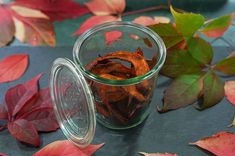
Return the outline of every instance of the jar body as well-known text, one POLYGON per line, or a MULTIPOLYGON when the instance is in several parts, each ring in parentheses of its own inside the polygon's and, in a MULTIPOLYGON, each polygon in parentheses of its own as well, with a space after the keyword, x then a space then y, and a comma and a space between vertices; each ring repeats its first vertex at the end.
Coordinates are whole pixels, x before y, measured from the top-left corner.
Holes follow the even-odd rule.
MULTIPOLYGON (((97 117, 98 122, 107 127, 113 129, 125 129, 133 127, 141 123, 148 115, 150 111, 150 105, 155 88, 157 75, 165 60, 166 50, 164 44, 159 36, 149 29, 145 27, 136 24, 125 22, 113 22, 94 27, 78 38, 73 51, 74 61, 83 73, 83 74, 87 81, 94 97, 97 117), (101 57, 114 52, 123 51, 133 54, 130 58, 114 58, 113 60, 109 60, 110 62, 118 60, 118 61, 131 69, 136 70, 135 68, 143 66, 143 64, 136 63, 134 58, 137 49, 140 49, 143 56, 149 69, 148 72, 129 79, 121 80, 117 80, 107 79, 93 73, 87 68, 88 64, 101 57)), ((117 72, 122 69, 116 68, 117 72)), ((108 69, 108 66, 104 67, 108 69)))

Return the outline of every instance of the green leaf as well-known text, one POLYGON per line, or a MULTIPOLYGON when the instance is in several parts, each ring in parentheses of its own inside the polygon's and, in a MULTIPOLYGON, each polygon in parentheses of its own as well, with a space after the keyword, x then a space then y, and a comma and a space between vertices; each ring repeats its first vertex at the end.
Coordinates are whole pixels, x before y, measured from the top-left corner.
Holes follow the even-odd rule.
POLYGON ((222 100, 224 96, 224 83, 214 72, 214 71, 210 70, 212 71, 208 71, 206 75, 204 77, 203 84, 203 88, 202 92, 203 96, 203 102, 200 104, 198 109, 202 110, 203 109, 213 106, 222 100))
POLYGON ((201 69, 202 71, 203 66, 189 54, 190 53, 184 50, 175 50, 173 51, 169 51, 167 55, 165 63, 161 71, 162 74, 167 76, 170 77, 177 77, 181 75, 190 74, 198 74, 202 72, 201 69))
POLYGON ((221 61, 216 64, 214 69, 215 69, 225 74, 230 75, 235 75, 235 57, 229 57, 221 61))
POLYGON ((191 38, 188 42, 189 53, 193 56, 192 57, 202 64, 204 65, 212 63, 211 62, 213 57, 213 53, 212 46, 204 40, 200 38, 191 38))
POLYGON ((166 90, 164 96, 164 101, 163 108, 160 110, 158 111, 164 112, 170 110, 176 109, 182 107, 184 107, 193 103, 199 98, 201 94, 200 94, 203 87, 203 83, 202 74, 200 75, 183 75, 175 79, 171 84, 166 90))
POLYGON ((226 15, 215 19, 208 23, 206 25, 202 30, 200 30, 202 33, 208 37, 212 38, 216 38, 222 36, 223 36, 224 32, 228 29, 231 24, 233 17, 232 15, 226 15))
POLYGON ((204 22, 204 18, 203 16, 199 14, 189 13, 180 13, 176 12, 172 7, 170 9, 175 21, 177 29, 178 30, 184 35, 182 36, 189 37, 193 36, 196 31, 202 26, 204 22))
POLYGON ((154 25, 149 26, 149 28, 156 32, 163 40, 166 46, 166 48, 169 48, 174 46, 184 40, 183 36, 179 34, 175 28, 174 28, 172 24, 168 23, 170 24, 160 24, 162 23, 154 25))

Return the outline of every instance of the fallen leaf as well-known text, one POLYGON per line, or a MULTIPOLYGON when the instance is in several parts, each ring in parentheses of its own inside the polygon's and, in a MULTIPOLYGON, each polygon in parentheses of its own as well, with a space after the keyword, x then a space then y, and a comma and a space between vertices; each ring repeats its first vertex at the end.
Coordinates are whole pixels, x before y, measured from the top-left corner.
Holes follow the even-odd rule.
POLYGON ((168 51, 168 52, 165 63, 161 70, 161 73, 169 77, 177 77, 181 75, 190 74, 198 74, 202 73, 202 70, 203 66, 188 53, 190 52, 183 50, 175 50, 173 51, 168 51), (188 68, 185 68, 186 67, 188 68))
POLYGON ((96 151, 104 145, 104 144, 93 145, 89 145, 85 148, 80 148, 76 146, 71 142, 67 140, 64 140, 60 141, 56 141, 52 143, 49 144, 34 154, 33 156, 66 156, 64 155, 71 156, 90 156, 96 151))
POLYGON ((151 153, 139 152, 139 154, 141 154, 145 156, 179 156, 177 154, 163 153, 151 153))
POLYGON ((200 38, 190 38, 192 39, 188 40, 188 47, 190 55, 199 62, 203 65, 206 65, 211 63, 213 56, 213 52, 212 47, 209 43, 204 40, 200 38))
POLYGON ((10 9, 1 5, 0 8, 0 35, 1 33, 0 38, 0 47, 2 47, 9 43, 12 39, 14 35, 15 31, 15 27, 10 13, 8 9, 10 9))
POLYGON ((96 25, 101 24, 106 22, 117 21, 120 19, 114 16, 92 16, 86 20, 80 27, 73 35, 79 35, 81 34, 90 28, 96 25))
POLYGON ((215 19, 207 23, 203 29, 201 30, 200 31, 206 36, 210 38, 217 38, 223 36, 224 32, 227 31, 227 30, 231 24, 233 19, 233 16, 231 15, 224 15, 226 16, 222 16, 215 19))
POLYGON ((40 139, 38 133, 36 129, 33 125, 33 124, 28 121, 24 119, 19 119, 8 123, 8 129, 11 134, 18 140, 26 143, 31 144, 35 146, 39 146, 40 144, 40 139))
POLYGON ((161 16, 157 17, 157 16, 153 18, 148 16, 142 16, 135 18, 132 22, 145 26, 148 26, 161 23, 169 23, 170 21, 170 19, 166 17, 159 17, 161 16))
POLYGON ((165 44, 167 49, 168 49, 178 44, 184 40, 183 36, 177 32, 177 31, 173 26, 172 24, 160 24, 162 23, 154 25, 148 26, 148 27, 157 33, 163 40, 165 44))
POLYGON ((224 88, 225 94, 225 95, 227 98, 231 103, 232 104, 235 106, 235 81, 226 81, 225 84, 224 88))
POLYGON ((122 36, 122 32, 115 30, 107 32, 105 32, 104 36, 105 34, 106 45, 109 45, 120 39, 122 36))
POLYGON ((0 152, 0 156, 9 156, 7 154, 1 153, 0 152))
POLYGON ((188 37, 192 37, 197 30, 202 26, 204 22, 204 18, 203 16, 199 14, 189 13, 182 13, 176 12, 171 6, 170 9, 175 21, 177 30, 178 30, 184 35, 182 36, 188 37))
POLYGON ((126 4, 125 0, 92 0, 89 2, 85 3, 85 4, 93 14, 98 16, 111 15, 119 15, 119 17, 124 10, 126 5, 126 4))
POLYGON ((220 132, 210 136, 212 137, 207 137, 200 140, 196 142, 192 143, 189 144, 194 145, 195 145, 200 147, 218 156, 234 156, 235 150, 235 135, 234 133, 226 132, 220 132))
POLYGON ((202 76, 204 75, 182 75, 174 80, 171 84, 166 90, 164 96, 163 104, 163 108, 159 109, 161 108, 157 109, 161 112, 165 112, 171 110, 177 109, 183 107, 184 107, 193 103, 199 98, 201 94, 200 94, 203 88, 203 81, 202 76))
POLYGON ((90 12, 86 7, 82 6, 78 3, 71 0, 17 0, 12 4, 17 5, 24 6, 29 8, 36 9, 41 11, 48 16, 49 16, 50 20, 55 21, 59 21, 70 18, 74 18, 80 16, 81 16, 90 12))
POLYGON ((28 55, 26 54, 15 54, 7 57, 0 61, 0 83, 13 81, 18 79, 18 78, 22 76, 27 68, 28 64, 28 55))
POLYGON ((235 67, 234 69, 235 65, 235 57, 233 56, 229 57, 228 57, 220 61, 215 65, 214 69, 216 69, 216 70, 228 75, 235 75, 235 67))

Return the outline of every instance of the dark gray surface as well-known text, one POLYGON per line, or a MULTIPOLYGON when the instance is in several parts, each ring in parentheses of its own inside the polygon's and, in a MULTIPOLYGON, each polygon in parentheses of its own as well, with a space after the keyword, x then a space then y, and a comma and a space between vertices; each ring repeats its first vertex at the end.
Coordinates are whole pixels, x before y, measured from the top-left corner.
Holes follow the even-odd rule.
MULTIPOLYGON (((235 132, 235 128, 226 128, 231 122, 235 113, 235 108, 225 99, 215 106, 203 111, 198 111, 191 106, 177 110, 162 114, 159 114, 156 110, 156 104, 161 104, 161 100, 163 95, 163 91, 169 83, 169 79, 160 76, 152 103, 152 111, 150 115, 144 123, 137 127, 129 130, 121 131, 116 131, 110 130, 98 124, 97 126, 96 133, 93 143, 99 143, 106 142, 105 146, 95 153, 96 156, 136 156, 138 152, 142 151, 149 152, 169 152, 176 153, 181 156, 204 156, 208 155, 201 150, 193 146, 188 145, 189 142, 193 142, 203 137, 209 136, 220 131, 228 131, 235 132)), ((3 101, 4 93, 8 88, 32 78, 39 73, 43 71, 44 75, 40 81, 40 86, 43 87, 47 86, 49 69, 53 60, 59 57, 72 57, 72 47, 49 48, 47 47, 9 47, 0 49, 0 59, 5 57, 14 53, 28 53, 30 56, 30 64, 25 74, 18 81, 2 84, 0 84, 0 101, 3 101)), ((30 147, 18 142, 9 134, 8 130, 0 131, 0 152, 6 153, 12 156, 29 156, 47 144, 56 140, 66 139, 65 138, 60 130, 50 133, 41 133, 41 137, 42 145, 38 148, 30 147)), ((215 47, 215 60, 226 56, 231 52, 235 50, 235 48, 215 47)))

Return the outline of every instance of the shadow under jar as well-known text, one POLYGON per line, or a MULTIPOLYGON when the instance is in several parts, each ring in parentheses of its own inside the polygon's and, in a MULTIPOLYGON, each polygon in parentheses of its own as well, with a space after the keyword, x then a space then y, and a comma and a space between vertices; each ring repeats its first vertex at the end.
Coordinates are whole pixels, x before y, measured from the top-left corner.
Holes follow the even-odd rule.
POLYGON ((150 111, 150 105, 159 71, 163 65, 166 55, 165 45, 159 36, 148 28, 133 23, 125 22, 110 22, 95 27, 89 30, 79 37, 74 45, 73 54, 74 62, 85 78, 93 95, 97 121, 106 127, 113 129, 125 129, 133 127, 141 123, 148 115, 150 111))
POLYGON ((55 114, 61 129, 67 138, 76 145, 80 147, 85 147, 89 145, 93 139, 96 127, 96 119, 105 126, 112 129, 125 129, 133 127, 141 123, 148 115, 158 73, 164 63, 166 55, 166 51, 164 43, 158 35, 149 29, 137 24, 126 22, 112 22, 93 27, 80 36, 74 46, 73 53, 74 62, 66 58, 57 58, 53 63, 50 75, 50 92, 55 114))

